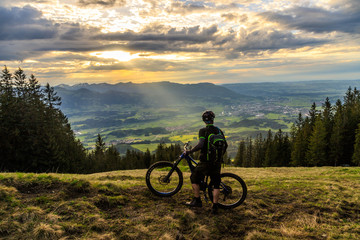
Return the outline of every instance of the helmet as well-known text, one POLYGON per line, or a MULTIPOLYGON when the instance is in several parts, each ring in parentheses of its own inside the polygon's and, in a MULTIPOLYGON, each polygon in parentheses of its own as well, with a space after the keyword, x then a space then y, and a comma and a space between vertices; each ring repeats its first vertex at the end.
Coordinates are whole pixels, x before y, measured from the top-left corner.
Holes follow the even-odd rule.
POLYGON ((215 117, 215 114, 211 111, 210 110, 206 110, 202 115, 202 120, 206 123, 214 122, 213 121, 215 117))

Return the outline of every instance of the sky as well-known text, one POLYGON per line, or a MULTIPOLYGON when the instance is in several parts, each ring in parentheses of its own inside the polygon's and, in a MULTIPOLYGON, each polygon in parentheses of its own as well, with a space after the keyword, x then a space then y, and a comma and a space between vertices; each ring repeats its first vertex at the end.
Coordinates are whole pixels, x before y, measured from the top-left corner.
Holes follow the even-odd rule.
POLYGON ((34 74, 40 83, 60 84, 132 82, 136 83, 164 81, 183 83, 210 82, 216 84, 254 82, 320 80, 345 80, 360 79, 360 0, 288 0, 209 0, 203 1, 167 0, 0 0, 0 66, 6 65, 11 72, 21 67, 27 75, 34 74))

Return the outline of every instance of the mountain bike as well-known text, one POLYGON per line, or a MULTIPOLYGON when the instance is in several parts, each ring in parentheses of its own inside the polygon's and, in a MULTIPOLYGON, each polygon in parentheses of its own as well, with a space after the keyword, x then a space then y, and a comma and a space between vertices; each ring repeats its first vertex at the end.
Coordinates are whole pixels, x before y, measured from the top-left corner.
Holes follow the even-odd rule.
MULTIPOLYGON (((184 144, 184 151, 174 163, 165 161, 157 162, 150 166, 146 174, 146 183, 151 192, 160 197, 169 197, 179 192, 183 184, 183 172, 178 168, 178 164, 184 159, 187 161, 190 171, 193 172, 198 163, 190 156, 185 154, 188 144, 184 144)), ((221 173, 220 193, 219 202, 219 207, 225 209, 235 208, 243 203, 247 194, 247 187, 242 178, 232 173, 221 173)), ((200 183, 200 188, 204 195, 205 200, 208 202, 208 198, 213 202, 213 187, 208 182, 209 176, 206 176, 204 180, 200 183)))

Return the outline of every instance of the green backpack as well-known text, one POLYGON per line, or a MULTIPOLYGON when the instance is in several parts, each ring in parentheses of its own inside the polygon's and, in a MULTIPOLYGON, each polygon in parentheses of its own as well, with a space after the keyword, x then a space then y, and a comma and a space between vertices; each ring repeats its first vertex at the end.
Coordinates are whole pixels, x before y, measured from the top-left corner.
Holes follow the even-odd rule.
POLYGON ((208 136, 207 141, 208 146, 207 147, 207 161, 216 163, 217 162, 223 162, 223 156, 225 152, 226 148, 226 140, 224 136, 221 132, 219 128, 218 129, 218 133, 216 134, 213 133, 208 136))

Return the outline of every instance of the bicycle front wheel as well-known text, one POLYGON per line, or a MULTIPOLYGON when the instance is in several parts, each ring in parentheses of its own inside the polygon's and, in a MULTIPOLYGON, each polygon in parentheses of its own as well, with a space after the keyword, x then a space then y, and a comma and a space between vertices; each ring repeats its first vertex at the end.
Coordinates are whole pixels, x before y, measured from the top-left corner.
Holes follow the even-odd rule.
POLYGON ((163 162, 157 162, 150 166, 146 174, 146 183, 151 192, 158 196, 164 197, 168 197, 173 195, 177 193, 181 188, 183 184, 183 176, 181 171, 178 167, 174 167, 173 163, 169 162, 161 161, 163 162), (170 171, 174 168, 174 169, 171 175, 169 175, 170 171))
MULTIPOLYGON (((221 175, 220 192, 219 198, 218 203, 219 201, 219 207, 226 209, 229 209, 234 208, 242 204, 244 201, 246 197, 247 193, 247 188, 245 182, 238 176, 234 174, 230 173, 222 173, 221 175)), ((208 194, 211 201, 213 201, 212 185, 208 189, 208 194)))

